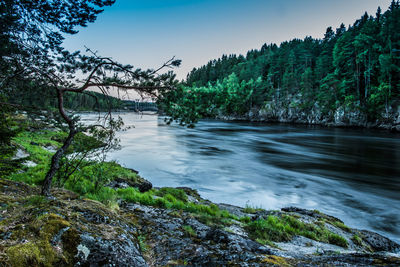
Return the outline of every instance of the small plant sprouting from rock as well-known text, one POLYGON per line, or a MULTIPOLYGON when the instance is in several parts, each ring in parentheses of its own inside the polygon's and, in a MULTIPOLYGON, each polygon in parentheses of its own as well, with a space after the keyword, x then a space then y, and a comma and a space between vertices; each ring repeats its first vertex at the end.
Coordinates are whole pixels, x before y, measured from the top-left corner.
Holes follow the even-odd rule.
POLYGON ((363 246, 363 242, 361 238, 356 234, 350 239, 354 242, 353 243, 359 246, 363 246))
POLYGON ((148 251, 149 247, 146 242, 146 237, 142 235, 138 235, 137 238, 141 252, 144 253, 146 253, 148 251))
POLYGON ((38 206, 39 206, 44 203, 48 202, 48 199, 46 197, 38 195, 34 195, 36 196, 32 196, 26 199, 25 205, 38 206))
POLYGON ((196 237, 197 235, 197 234, 194 230, 190 225, 185 225, 182 227, 185 233, 188 237, 196 237))
POLYGON ((347 232, 351 232, 351 229, 343 223, 339 221, 330 221, 328 222, 335 226, 347 232))
POLYGON ((247 203, 244 209, 243 210, 244 213, 253 214, 257 212, 258 211, 262 211, 263 209, 259 207, 255 207, 251 206, 247 203))

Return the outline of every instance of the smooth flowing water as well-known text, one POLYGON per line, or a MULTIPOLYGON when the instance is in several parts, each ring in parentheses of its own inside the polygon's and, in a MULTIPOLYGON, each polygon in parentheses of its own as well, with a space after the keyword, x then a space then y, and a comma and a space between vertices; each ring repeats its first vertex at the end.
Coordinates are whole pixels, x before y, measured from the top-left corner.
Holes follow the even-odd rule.
MULTIPOLYGON (((215 202, 244 206, 248 205, 268 209, 278 209, 289 206, 296 206, 309 209, 316 209, 341 219, 349 226, 376 231, 399 242, 400 238, 400 134, 358 129, 350 129, 311 127, 298 125, 245 123, 240 122, 200 121, 193 130, 176 125, 166 125, 163 120, 155 115, 140 115, 133 113, 120 113, 126 125, 136 127, 120 133, 122 149, 109 154, 109 158, 116 160, 124 166, 138 170, 142 176, 151 181, 155 187, 170 186, 174 187, 183 186, 197 189, 201 196, 215 202)), ((87 121, 93 121, 97 115, 87 114, 82 117, 87 121)))

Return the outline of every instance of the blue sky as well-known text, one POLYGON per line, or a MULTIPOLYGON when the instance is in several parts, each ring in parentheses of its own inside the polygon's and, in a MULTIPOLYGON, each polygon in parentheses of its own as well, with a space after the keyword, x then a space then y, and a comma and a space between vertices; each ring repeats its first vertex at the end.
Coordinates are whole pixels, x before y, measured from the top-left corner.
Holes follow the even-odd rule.
POLYGON ((366 11, 370 14, 375 14, 378 5, 385 11, 392 0, 233 0, 117 0, 115 4, 104 11, 93 24, 81 29, 77 35, 66 37, 65 46, 72 50, 84 50, 84 45, 98 51, 100 55, 111 57, 120 62, 144 68, 154 68, 173 56, 183 60, 182 65, 176 72, 179 79, 183 79, 190 70, 224 54, 243 54, 252 49, 259 49, 263 43, 278 43, 295 38, 303 38, 310 35, 320 39, 328 26, 338 27, 342 22, 346 25, 351 24, 366 11))

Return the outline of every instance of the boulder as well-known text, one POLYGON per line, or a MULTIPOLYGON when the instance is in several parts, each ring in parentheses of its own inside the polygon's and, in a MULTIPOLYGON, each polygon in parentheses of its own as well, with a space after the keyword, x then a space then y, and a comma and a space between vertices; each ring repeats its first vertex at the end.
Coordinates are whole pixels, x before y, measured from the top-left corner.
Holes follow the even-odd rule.
POLYGON ((133 179, 120 178, 116 178, 105 186, 117 189, 123 188, 132 187, 138 188, 141 193, 146 192, 152 189, 152 183, 144 179, 139 177, 136 181, 131 180, 133 179))
POLYGON ((137 245, 125 234, 120 235, 118 240, 110 240, 100 237, 94 237, 87 233, 80 235, 81 241, 77 248, 76 262, 74 266, 135 266, 139 267, 144 266, 148 266, 141 254, 137 245))
POLYGON ((366 230, 361 230, 360 232, 363 240, 369 244, 371 248, 375 251, 381 251, 396 252, 400 251, 400 245, 389 239, 377 233, 366 230))

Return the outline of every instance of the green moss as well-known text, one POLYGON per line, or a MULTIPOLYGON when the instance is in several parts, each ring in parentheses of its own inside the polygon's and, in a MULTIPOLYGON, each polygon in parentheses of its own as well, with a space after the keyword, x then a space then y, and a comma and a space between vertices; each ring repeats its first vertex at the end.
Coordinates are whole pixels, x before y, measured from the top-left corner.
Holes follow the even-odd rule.
MULTIPOLYGON (((49 214, 45 214, 36 218, 33 222, 25 225, 19 225, 14 228, 13 234, 13 238, 22 239, 29 239, 29 242, 9 247, 6 251, 8 257, 8 261, 11 266, 53 266, 57 262, 66 262, 67 257, 59 255, 50 243, 53 237, 63 229, 71 225, 60 216, 55 214, 49 214)), ((68 258, 73 258, 72 253, 68 258)))
POLYGON ((38 218, 38 220, 42 220, 44 224, 42 227, 42 232, 45 234, 52 235, 56 234, 62 229, 70 226, 70 223, 63 218, 59 215, 53 214, 51 213, 44 216, 38 218))
POLYGON ((267 255, 261 262, 269 265, 278 266, 291 266, 293 265, 289 264, 286 258, 281 257, 273 255, 267 255))
MULTIPOLYGON (((44 265, 45 261, 39 248, 38 244, 32 242, 28 242, 28 243, 16 245, 11 247, 7 249, 6 253, 8 257, 8 261, 11 266, 37 266, 44 265)), ((47 264, 48 267, 52 265, 47 264)))
POLYGON ((61 216, 53 213, 43 213, 44 209, 31 208, 21 203, 19 206, 21 213, 14 211, 8 225, 13 227, 9 230, 12 234, 9 240, 13 240, 10 246, 3 250, 7 258, 4 262, 9 266, 53 266, 57 265, 66 266, 72 266, 74 262, 74 257, 77 252, 77 247, 80 241, 79 233, 71 225, 68 221, 61 216), (23 217, 23 223, 13 225, 13 221, 20 221, 23 217), (35 211, 42 213, 40 216, 35 215, 35 211), (16 240, 19 244, 12 245, 16 240), (54 244, 51 242, 60 242, 60 244, 54 244))
POLYGON ((69 254, 67 255, 70 256, 65 258, 69 259, 73 259, 75 255, 76 255, 78 251, 77 248, 80 243, 81 239, 79 234, 77 230, 73 228, 70 228, 62 234, 61 238, 63 246, 64 252, 69 254))

